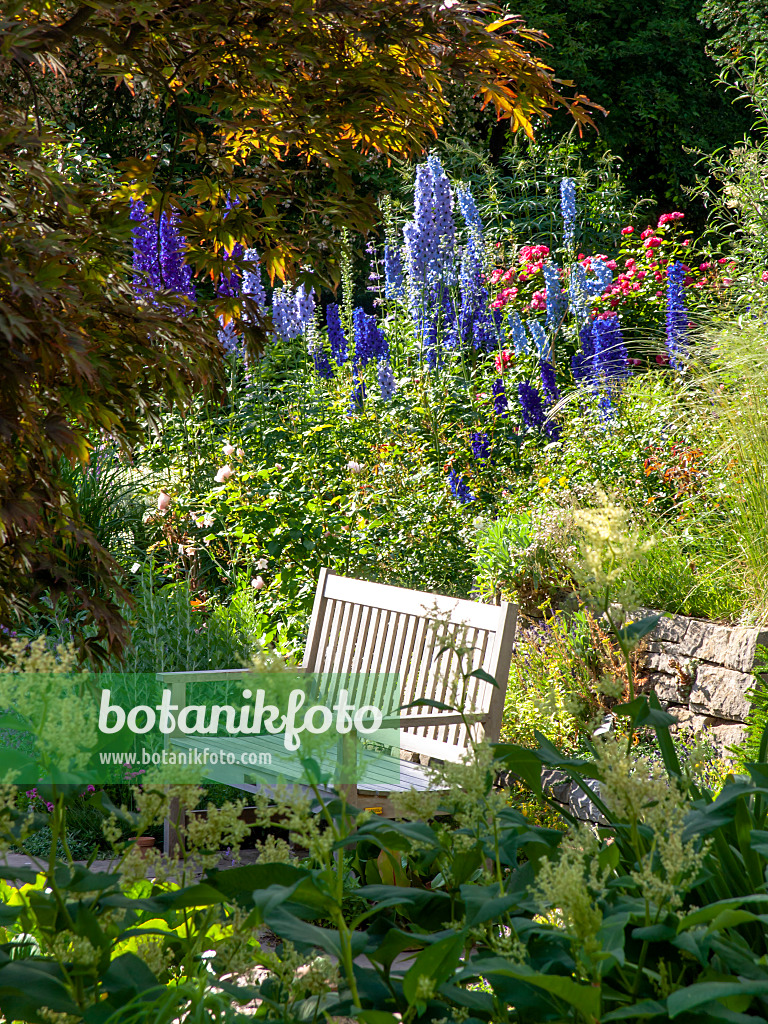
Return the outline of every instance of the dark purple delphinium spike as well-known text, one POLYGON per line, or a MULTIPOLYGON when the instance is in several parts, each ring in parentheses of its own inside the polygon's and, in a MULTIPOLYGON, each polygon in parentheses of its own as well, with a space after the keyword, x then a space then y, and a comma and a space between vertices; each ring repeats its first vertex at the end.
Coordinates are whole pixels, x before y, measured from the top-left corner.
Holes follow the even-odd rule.
POLYGON ((353 375, 353 386, 350 398, 350 404, 348 412, 349 415, 363 411, 364 403, 366 392, 364 383, 360 381, 356 375, 353 375))
POLYGON ((133 284, 134 292, 138 295, 162 288, 158 233, 155 221, 146 214, 146 204, 140 200, 130 200, 130 218, 138 223, 132 230, 133 242, 133 261, 134 273, 133 284))
POLYGON ((678 372, 682 372, 686 369, 685 354, 686 347, 685 338, 688 322, 688 314, 685 303, 685 293, 684 288, 685 270, 683 265, 680 261, 676 261, 667 268, 667 302, 666 325, 666 345, 672 367, 678 372))
POLYGON ((592 331, 593 354, 592 358, 594 382, 599 386, 602 381, 613 381, 628 376, 630 372, 627 352, 618 318, 614 313, 608 316, 599 317, 593 322, 592 331))
POLYGON ((321 378, 329 380, 334 378, 334 371, 329 361, 327 353, 319 337, 313 344, 308 346, 309 353, 312 357, 316 372, 321 378))
POLYGON ((449 483, 453 495, 457 502, 464 504, 474 501, 475 498, 471 491, 467 482, 457 471, 451 470, 449 474, 449 483))
POLYGON ((184 256, 185 238, 179 233, 178 226, 179 215, 178 211, 174 210, 169 213, 165 211, 161 219, 160 230, 162 278, 165 288, 174 291, 187 295, 190 299, 195 300, 195 289, 192 279, 192 268, 186 264, 184 256))
POLYGON ((518 383, 518 396, 525 426, 531 429, 541 429, 553 440, 558 440, 561 434, 561 430, 554 422, 546 419, 541 397, 538 391, 526 381, 518 383))
POLYGON ((521 381, 518 385, 518 397, 525 426, 531 429, 541 428, 544 424, 545 416, 540 394, 532 385, 525 381, 521 381))
POLYGON ((336 363, 340 366, 348 359, 348 345, 339 314, 339 307, 337 303, 330 303, 326 309, 326 320, 331 354, 336 363))
POLYGON ((492 388, 492 392, 494 399, 494 411, 496 415, 502 418, 506 418, 508 414, 508 401, 504 382, 502 378, 497 378, 493 383, 492 388))
POLYGON ((590 376, 592 367, 592 360, 594 353, 594 343, 592 333, 592 329, 593 321, 590 319, 587 324, 580 329, 579 334, 581 346, 581 351, 574 354, 571 360, 572 373, 575 381, 584 380, 590 376))
POLYGON ((484 432, 473 432, 471 442, 472 451, 474 459, 482 464, 489 464, 491 460, 490 438, 488 434, 484 432))
POLYGON ((132 232, 133 238, 134 291, 139 296, 145 296, 154 302, 153 292, 163 290, 179 292, 194 300, 195 292, 191 267, 187 266, 184 259, 185 238, 178 231, 178 211, 163 212, 158 226, 153 217, 148 214, 144 201, 131 201, 131 220, 138 222, 132 232))
POLYGON ((561 396, 557 387, 555 370, 552 364, 542 359, 539 364, 540 374, 542 382, 544 394, 549 404, 559 401, 561 396))

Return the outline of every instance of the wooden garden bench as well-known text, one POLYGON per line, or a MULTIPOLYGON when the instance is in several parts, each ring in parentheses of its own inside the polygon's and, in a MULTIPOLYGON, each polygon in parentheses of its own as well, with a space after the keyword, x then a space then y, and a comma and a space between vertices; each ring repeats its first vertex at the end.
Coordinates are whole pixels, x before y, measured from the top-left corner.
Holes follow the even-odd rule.
MULTIPOLYGON (((302 668, 320 683, 314 699, 332 708, 342 687, 350 690, 362 680, 375 680, 362 684, 380 688, 376 693, 368 689, 365 704, 382 697, 381 680, 396 678, 394 709, 423 697, 451 705, 455 680, 460 678, 458 656, 448 645, 471 649, 465 659, 464 670, 482 668, 498 685, 476 676, 467 678, 465 698, 466 717, 476 739, 499 740, 518 606, 506 603, 494 606, 344 577, 322 568, 318 581, 302 668)), ((466 726, 457 712, 416 706, 383 723, 399 727, 390 731, 391 749, 368 768, 361 764, 362 775, 347 796, 353 804, 391 814, 390 793, 428 787, 426 767, 431 759, 454 762, 461 760, 469 745, 466 726)), ((174 748, 191 750, 215 744, 239 756, 249 746, 271 756, 272 764, 259 765, 258 772, 241 764, 209 766, 207 777, 253 793, 279 781, 300 783, 303 772, 299 757, 285 751, 281 735, 231 736, 220 738, 182 736, 178 731, 169 738, 174 748)), ((246 669, 159 674, 161 686, 171 689, 173 705, 186 705, 187 684, 233 680, 248 674, 246 669)))

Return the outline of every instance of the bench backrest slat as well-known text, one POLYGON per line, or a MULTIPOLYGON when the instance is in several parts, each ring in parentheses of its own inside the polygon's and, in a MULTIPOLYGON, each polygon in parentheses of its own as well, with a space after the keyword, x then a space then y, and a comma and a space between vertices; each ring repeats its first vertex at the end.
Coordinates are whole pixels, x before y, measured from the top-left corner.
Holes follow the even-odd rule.
MULTIPOLYGON (((341 688, 354 688, 355 703, 375 703, 374 682, 369 675, 398 674, 400 681, 400 703, 407 704, 422 697, 454 705, 460 680, 459 659, 453 647, 473 648, 468 656, 473 669, 481 668, 499 681, 499 688, 473 676, 466 681, 464 709, 481 713, 482 734, 493 741, 498 739, 516 620, 516 605, 492 606, 338 576, 324 569, 319 578, 304 660, 304 670, 327 675, 322 684, 328 702, 332 704, 341 688)), ((406 727, 400 730, 400 749, 430 757, 458 761, 468 745, 467 731, 463 724, 406 727)))

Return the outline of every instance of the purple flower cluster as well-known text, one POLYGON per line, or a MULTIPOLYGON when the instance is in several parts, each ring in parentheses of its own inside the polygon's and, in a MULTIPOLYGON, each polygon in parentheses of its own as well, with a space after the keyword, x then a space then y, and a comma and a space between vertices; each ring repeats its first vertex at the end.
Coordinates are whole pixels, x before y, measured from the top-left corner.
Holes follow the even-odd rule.
POLYGON ((259 252, 254 248, 248 248, 242 256, 245 263, 253 265, 254 269, 244 269, 242 280, 242 294, 251 297, 262 309, 266 307, 267 301, 266 292, 262 281, 259 252))
POLYGON ((540 394, 532 385, 525 381, 521 381, 518 385, 518 398, 521 408, 524 425, 531 429, 541 428, 544 424, 545 416, 540 394))
POLYGON ((546 418, 540 393, 529 382, 523 381, 518 384, 518 397, 524 425, 530 429, 543 429, 551 440, 558 440, 561 434, 560 428, 554 423, 546 418))
POLYGON ((301 334, 302 326, 296 305, 296 296, 291 286, 287 284, 283 287, 274 289, 272 297, 272 320, 277 336, 285 342, 292 340, 301 334))
MULTIPOLYGON (((144 297, 156 304, 154 293, 163 290, 177 292, 195 300, 195 289, 192 279, 192 270, 184 260, 185 238, 179 233, 178 226, 179 215, 177 211, 163 211, 159 225, 147 211, 146 204, 140 200, 132 200, 130 206, 130 218, 138 223, 132 230, 133 242, 134 291, 137 297, 144 297)), ((184 307, 180 307, 175 311, 182 312, 184 307)))
POLYGON ((389 347, 387 339, 383 331, 377 326, 375 318, 365 313, 363 309, 359 307, 354 310, 353 319, 355 345, 354 360, 354 368, 363 367, 371 360, 375 358, 382 359, 389 361, 389 347))
POLYGON ((394 246, 384 245, 385 295, 387 299, 402 299, 405 293, 402 260, 400 254, 394 246))
POLYGON ((432 153, 425 164, 417 166, 414 208, 414 220, 404 226, 405 253, 412 293, 411 297, 412 311, 417 318, 424 303, 436 298, 442 286, 452 282, 455 259, 455 226, 453 218, 453 200, 450 184, 437 156, 432 153))
POLYGON ((451 470, 448 477, 449 483, 453 497, 461 504, 465 504, 474 501, 475 498, 470 489, 468 483, 463 476, 459 474, 456 470, 451 470))
POLYGON ((685 270, 681 261, 674 261, 667 269, 666 345, 672 367, 678 372, 683 372, 686 367, 685 354, 686 348, 685 337, 688 327, 688 314, 685 302, 685 293, 684 288, 685 270))
POLYGON ((292 340, 305 332, 309 322, 314 313, 315 303, 313 290, 307 291, 303 284, 296 291, 287 283, 284 287, 275 289, 272 298, 272 313, 273 323, 277 336, 286 342, 292 340))
POLYGON ((543 388, 543 392, 549 404, 552 404, 560 400, 560 395, 556 381, 555 369, 551 362, 544 360, 540 360, 539 367, 543 388))
POLYGON ((629 375, 628 355, 617 315, 613 315, 596 318, 591 329, 593 349, 592 362, 592 374, 596 383, 616 381, 629 375))
POLYGON ((334 375, 334 370, 330 364, 323 340, 316 332, 311 332, 308 341, 308 351, 312 358, 314 365, 316 371, 321 378, 328 380, 333 379, 334 375))
POLYGON ((340 367, 348 358, 348 343, 340 320, 338 303, 330 303, 326 309, 326 322, 328 330, 328 336, 332 357, 340 367))
POLYGON ((390 363, 387 359, 380 358, 378 362, 378 366, 377 373, 380 391, 382 399, 389 401, 393 396, 396 389, 396 384, 390 363))
POLYGON ((612 406, 611 397, 612 389, 620 379, 627 377, 630 373, 627 351, 617 316, 612 314, 591 321, 580 330, 581 352, 573 355, 571 363, 574 380, 590 384, 595 392, 599 392, 599 406, 604 419, 611 415, 612 406))
POLYGON ((502 418, 506 418, 508 414, 508 403, 506 391, 503 379, 500 377, 493 382, 492 388, 492 392, 494 399, 494 411, 495 415, 502 418))
POLYGON ((491 454, 490 439, 488 434, 484 432, 473 432, 471 440, 471 446, 474 459, 483 465, 491 463, 491 454))

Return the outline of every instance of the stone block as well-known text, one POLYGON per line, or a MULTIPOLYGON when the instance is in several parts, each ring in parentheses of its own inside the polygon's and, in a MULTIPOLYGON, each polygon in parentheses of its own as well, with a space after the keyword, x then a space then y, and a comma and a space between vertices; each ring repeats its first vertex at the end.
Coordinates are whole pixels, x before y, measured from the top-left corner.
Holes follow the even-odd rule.
POLYGON ((651 672, 648 677, 648 682, 658 698, 663 703, 675 705, 688 705, 691 689, 690 684, 681 683, 677 675, 670 675, 658 672, 651 672))
POLYGON ((740 723, 716 721, 709 728, 707 732, 721 756, 729 757, 729 748, 743 743, 746 737, 746 726, 740 723))
POLYGON ((755 685, 754 677, 749 674, 713 665, 702 663, 698 668, 690 699, 691 710, 718 718, 740 722, 745 721, 751 704, 745 694, 755 685))
MULTIPOLYGON (((650 637, 649 652, 664 650, 679 659, 693 659, 719 664, 739 672, 750 672, 754 664, 758 644, 768 646, 768 630, 752 627, 738 626, 734 627, 679 615, 664 615, 650 637)), ((653 614, 652 610, 644 609, 639 615, 653 614)))
POLYGON ((678 725, 672 727, 672 732, 682 729, 689 730, 696 735, 700 735, 711 743, 722 757, 729 759, 729 748, 742 743, 746 734, 746 728, 743 724, 697 713, 693 711, 673 707, 668 710, 678 719, 678 725))

